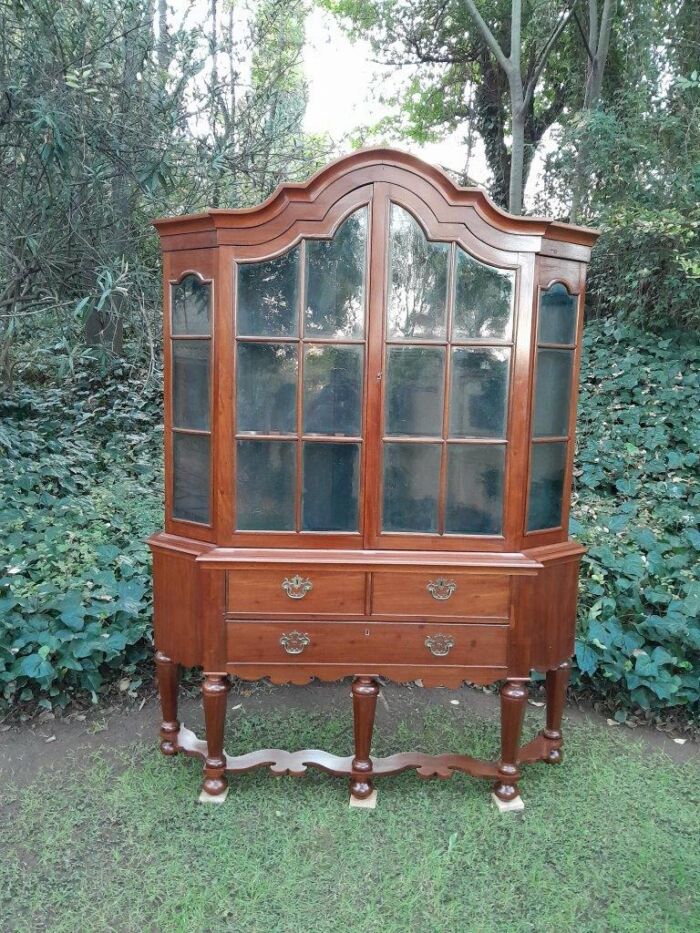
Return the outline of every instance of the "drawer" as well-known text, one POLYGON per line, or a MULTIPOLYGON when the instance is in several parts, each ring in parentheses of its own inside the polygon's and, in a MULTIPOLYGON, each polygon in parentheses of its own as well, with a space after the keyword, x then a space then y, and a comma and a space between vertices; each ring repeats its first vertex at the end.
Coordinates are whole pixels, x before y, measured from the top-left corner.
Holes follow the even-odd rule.
POLYGON ((384 665, 395 664, 481 666, 506 667, 508 626, 496 624, 467 624, 376 622, 301 622, 229 621, 227 635, 229 663, 324 663, 374 665, 379 669, 384 665))
POLYGON ((366 588, 366 574, 362 572, 344 572, 321 570, 310 567, 293 566, 270 570, 252 570, 244 569, 228 571, 226 603, 227 612, 260 615, 278 614, 283 616, 320 614, 337 616, 342 615, 356 616, 365 614, 366 588))
POLYGON ((509 577, 496 575, 448 574, 425 572, 410 573, 402 572, 375 572, 372 576, 372 611, 374 615, 424 618, 437 617, 449 617, 497 619, 505 621, 509 618, 510 588, 509 577))

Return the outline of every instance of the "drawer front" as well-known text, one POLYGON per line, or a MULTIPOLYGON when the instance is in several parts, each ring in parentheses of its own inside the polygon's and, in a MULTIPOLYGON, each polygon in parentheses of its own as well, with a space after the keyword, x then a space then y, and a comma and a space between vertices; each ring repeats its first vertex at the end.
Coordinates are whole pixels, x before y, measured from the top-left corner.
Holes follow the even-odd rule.
POLYGON ((321 614, 330 615, 364 615, 366 595, 366 574, 362 572, 337 572, 297 566, 270 570, 232 570, 227 573, 227 612, 234 614, 239 613, 261 615, 279 614, 284 616, 321 614))
POLYGON ((506 667, 508 626, 496 624, 468 624, 368 622, 308 622, 296 621, 274 622, 250 621, 241 622, 229 621, 227 634, 229 663, 346 663, 364 665, 398 664, 480 666, 506 667))
POLYGON ((372 615, 427 618, 436 617, 459 617, 471 619, 499 619, 505 621, 509 618, 510 588, 509 577, 493 575, 447 574, 427 572, 414 573, 372 573, 372 615))

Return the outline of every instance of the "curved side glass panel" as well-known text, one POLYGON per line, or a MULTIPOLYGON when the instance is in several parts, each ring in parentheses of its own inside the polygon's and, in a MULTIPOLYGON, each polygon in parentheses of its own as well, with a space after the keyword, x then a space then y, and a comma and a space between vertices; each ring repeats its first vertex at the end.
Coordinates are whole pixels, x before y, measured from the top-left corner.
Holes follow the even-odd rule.
POLYGON ((238 265, 238 310, 236 316, 236 448, 237 452, 236 525, 237 531, 265 531, 353 533, 359 530, 359 501, 365 349, 368 208, 363 206, 345 218, 331 238, 307 238, 281 258, 238 265))
POLYGON ((179 282, 171 285, 171 319, 170 323, 172 443, 172 517, 177 520, 205 524, 210 523, 211 423, 211 336, 212 330, 211 283, 201 281, 196 275, 187 275, 179 282))
POLYGON ((563 283, 554 283, 551 287, 540 291, 538 314, 530 473, 527 532, 561 528, 571 415, 571 399, 577 328, 578 296, 570 294, 563 283))

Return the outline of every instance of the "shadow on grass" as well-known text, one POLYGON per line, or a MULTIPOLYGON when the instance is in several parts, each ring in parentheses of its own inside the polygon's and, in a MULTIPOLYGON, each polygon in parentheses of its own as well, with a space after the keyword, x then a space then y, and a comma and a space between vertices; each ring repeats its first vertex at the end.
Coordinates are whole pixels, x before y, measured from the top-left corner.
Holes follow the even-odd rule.
MULTIPOLYGON (((230 797, 223 807, 203 807, 195 803, 201 776, 200 762, 186 759, 167 760, 139 746, 119 754, 116 763, 99 754, 47 774, 20 794, 6 787, 1 794, 6 820, 0 864, 0 924, 3 930, 124 931, 336 931, 396 933, 446 931, 687 931, 700 928, 700 813, 696 766, 677 766, 659 754, 650 755, 593 725, 569 727, 566 763, 561 767, 527 766, 522 782, 525 814, 501 816, 491 807, 488 784, 459 774, 448 781, 423 782, 412 773, 380 780, 377 811, 349 810, 347 782, 312 771, 301 781, 258 772, 233 778, 230 797)), ((270 745, 289 748, 324 747, 344 755, 352 752, 350 718, 290 713, 262 718, 239 715, 226 747, 232 753, 270 745)), ((392 735, 378 735, 374 750, 378 755, 416 747, 432 752, 465 750, 489 758, 499 744, 496 724, 468 718, 460 708, 427 710, 424 731, 400 725, 392 735)))

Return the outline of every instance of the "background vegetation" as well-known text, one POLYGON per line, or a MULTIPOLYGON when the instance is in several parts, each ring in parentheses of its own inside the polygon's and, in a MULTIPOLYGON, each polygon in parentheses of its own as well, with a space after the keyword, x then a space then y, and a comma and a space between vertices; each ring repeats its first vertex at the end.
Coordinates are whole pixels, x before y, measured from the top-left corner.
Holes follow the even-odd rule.
MULTIPOLYGON (((0 560, 0 703, 64 707, 76 692, 94 697, 114 682, 133 690, 150 669, 150 567, 143 539, 162 522, 160 286, 157 244, 147 220, 155 215, 258 202, 283 179, 302 179, 327 159, 334 145, 303 133, 306 92, 301 61, 308 4, 301 0, 257 0, 248 8, 222 0, 209 0, 196 27, 184 25, 165 1, 113 0, 0 0, 0 560)), ((512 200, 514 80, 474 18, 473 6, 511 62, 513 36, 519 36, 521 88, 541 69, 524 112, 522 185, 537 164, 537 183, 525 200, 526 208, 599 226, 604 232, 591 263, 573 530, 589 548, 582 581, 576 679, 624 717, 632 707, 700 713, 700 662, 698 328, 700 321, 700 25, 690 0, 641 0, 633 5, 613 5, 605 60, 590 45, 600 35, 606 5, 550 2, 524 6, 520 32, 511 30, 519 2, 486 3, 322 0, 351 33, 370 40, 378 57, 393 64, 401 79, 389 100, 390 116, 377 126, 359 127, 351 142, 429 141, 457 128, 464 132, 465 180, 475 139, 483 140, 491 173, 491 195, 503 205, 512 200)))

